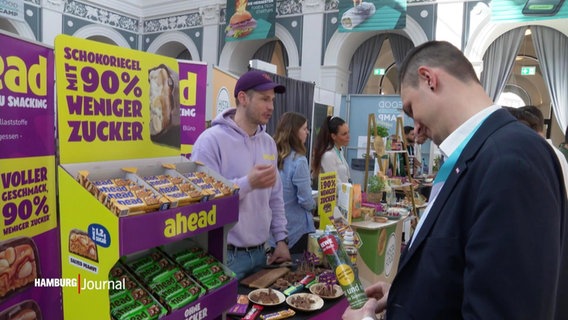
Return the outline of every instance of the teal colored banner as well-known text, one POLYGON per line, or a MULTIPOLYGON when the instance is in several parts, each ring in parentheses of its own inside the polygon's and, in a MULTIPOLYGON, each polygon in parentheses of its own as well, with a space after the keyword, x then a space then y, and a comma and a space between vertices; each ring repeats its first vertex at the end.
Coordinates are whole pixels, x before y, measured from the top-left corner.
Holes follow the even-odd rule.
POLYGON ((227 18, 225 32, 225 39, 227 42, 232 41, 274 38, 275 34, 276 0, 227 0, 226 13, 227 18))
POLYGON ((402 0, 380 0, 366 1, 355 0, 351 1, 341 1, 339 5, 339 32, 352 32, 401 29, 406 27, 406 1, 402 0))
POLYGON ((492 21, 505 21, 509 22, 518 21, 525 21, 548 20, 553 19, 568 18, 568 5, 564 4, 564 0, 493 0, 491 3, 492 21))

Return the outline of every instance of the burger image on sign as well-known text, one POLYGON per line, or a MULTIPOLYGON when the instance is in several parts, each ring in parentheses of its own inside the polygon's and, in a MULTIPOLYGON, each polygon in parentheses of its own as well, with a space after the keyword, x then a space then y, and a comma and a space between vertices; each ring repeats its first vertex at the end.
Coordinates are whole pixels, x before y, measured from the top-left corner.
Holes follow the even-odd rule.
POLYGON ((257 26, 257 22, 252 16, 250 12, 246 10, 247 1, 237 0, 235 5, 236 9, 235 13, 230 17, 229 24, 226 28, 226 36, 232 38, 242 38, 250 34, 257 26))

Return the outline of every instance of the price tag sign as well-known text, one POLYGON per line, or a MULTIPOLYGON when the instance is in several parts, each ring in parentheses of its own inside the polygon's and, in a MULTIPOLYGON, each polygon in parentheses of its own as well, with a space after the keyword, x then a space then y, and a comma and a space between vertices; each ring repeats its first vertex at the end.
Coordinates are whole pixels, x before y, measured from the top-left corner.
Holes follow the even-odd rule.
POLYGON ((331 223, 330 217, 334 216, 333 215, 333 211, 336 205, 337 197, 336 172, 327 172, 319 175, 318 185, 319 189, 318 206, 318 213, 320 220, 319 228, 324 230, 326 225, 330 225, 331 223))

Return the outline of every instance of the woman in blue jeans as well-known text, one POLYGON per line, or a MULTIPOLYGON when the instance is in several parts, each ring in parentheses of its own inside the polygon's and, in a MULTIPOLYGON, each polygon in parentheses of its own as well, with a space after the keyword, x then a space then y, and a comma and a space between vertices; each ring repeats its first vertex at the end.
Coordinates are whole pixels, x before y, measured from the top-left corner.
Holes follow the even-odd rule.
MULTIPOLYGON (((315 231, 312 212, 316 205, 315 201, 312 195, 310 172, 307 160, 305 143, 309 134, 309 130, 307 124, 307 119, 301 114, 292 112, 288 112, 283 114, 279 122, 274 135, 278 152, 278 167, 283 187, 283 194, 287 223, 288 237, 290 253, 303 253, 307 248, 308 234, 315 231)), ((271 239, 270 243, 274 248, 274 239, 271 239)))

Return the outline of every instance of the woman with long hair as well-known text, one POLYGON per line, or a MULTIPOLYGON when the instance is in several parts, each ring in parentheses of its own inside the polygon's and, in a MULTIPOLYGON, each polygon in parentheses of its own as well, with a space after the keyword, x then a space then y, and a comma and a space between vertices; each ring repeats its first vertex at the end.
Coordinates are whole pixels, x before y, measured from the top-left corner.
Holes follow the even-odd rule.
POLYGON ((309 134, 309 130, 307 124, 307 119, 301 114, 292 112, 288 112, 283 114, 277 126, 274 136, 278 152, 278 167, 283 187, 283 194, 287 221, 288 237, 290 253, 303 253, 307 248, 308 234, 315 231, 312 212, 316 205, 312 193, 310 175, 306 154, 305 142, 309 134))
POLYGON ((312 177, 316 182, 320 173, 331 172, 336 172, 337 180, 337 186, 341 183, 350 183, 351 179, 349 167, 342 151, 349 143, 350 138, 349 133, 349 126, 342 118, 334 116, 335 117, 328 116, 327 119, 321 127, 316 139, 313 151, 312 164, 312 177))

